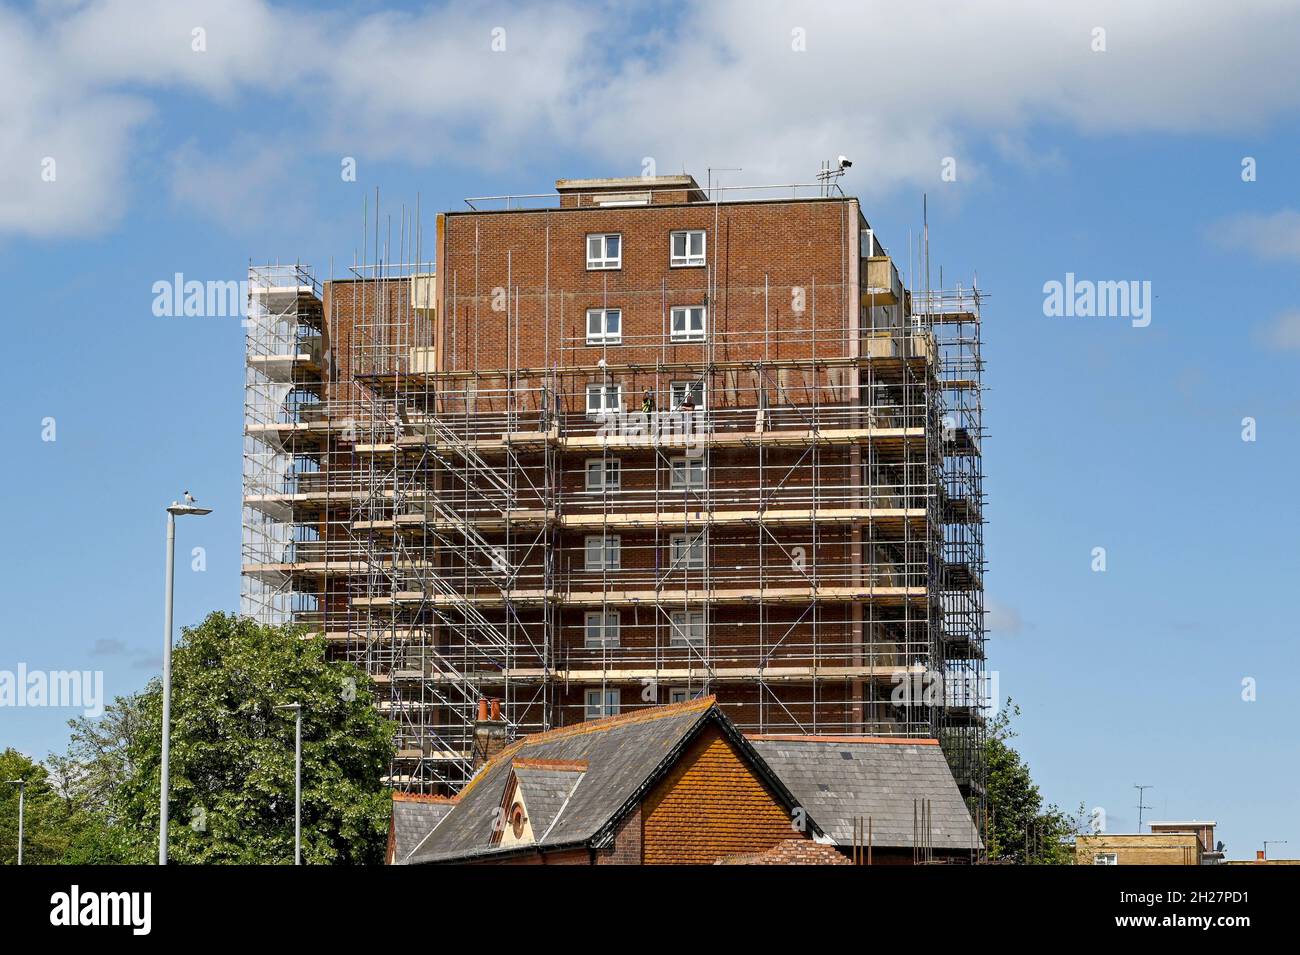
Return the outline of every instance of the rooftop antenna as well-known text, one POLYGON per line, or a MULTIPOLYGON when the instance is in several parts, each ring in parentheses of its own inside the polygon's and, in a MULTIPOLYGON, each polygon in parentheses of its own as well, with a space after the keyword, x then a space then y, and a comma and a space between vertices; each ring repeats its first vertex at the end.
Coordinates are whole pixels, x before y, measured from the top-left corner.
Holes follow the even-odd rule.
POLYGON ((1264 860, 1267 861, 1268 857, 1268 846, 1273 845, 1286 844, 1288 840, 1266 840, 1263 842, 1264 850, 1264 860))
MULTIPOLYGON (((706 193, 712 201, 712 174, 715 170, 721 172, 730 171, 741 172, 744 170, 740 167, 707 167, 707 178, 706 193)), ((685 173, 685 167, 682 172, 685 173)))
POLYGON ((1138 789, 1139 793, 1139 797, 1137 806, 1139 814, 1137 831, 1140 835, 1142 828, 1142 816, 1143 810, 1153 808, 1144 804, 1143 796, 1145 789, 1154 788, 1154 785, 1144 785, 1134 784, 1134 788, 1138 789))
POLYGON ((821 186, 821 193, 823 197, 827 197, 831 194, 832 188, 839 189, 838 181, 852 165, 852 160, 841 154, 836 160, 823 160, 817 179, 821 186))

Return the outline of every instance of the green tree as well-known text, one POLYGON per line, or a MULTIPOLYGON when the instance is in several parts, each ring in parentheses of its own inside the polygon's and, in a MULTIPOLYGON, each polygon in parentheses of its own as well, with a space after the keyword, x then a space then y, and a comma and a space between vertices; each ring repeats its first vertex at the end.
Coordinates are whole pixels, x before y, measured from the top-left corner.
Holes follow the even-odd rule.
POLYGON ((24 864, 48 864, 60 861, 69 843, 71 835, 66 807, 56 791, 50 785, 46 768, 14 749, 9 748, 0 753, 0 864, 16 864, 19 821, 19 787, 7 782, 20 779, 24 781, 23 815, 24 829, 24 864))
POLYGON ((1082 804, 1074 815, 1067 814, 1054 805, 1044 805, 1039 787, 1033 782, 1028 765, 1008 742, 1017 735, 1011 728, 1011 720, 1021 714, 1019 709, 1009 697, 1005 706, 989 724, 985 742, 988 805, 991 816, 989 829, 988 850, 990 860, 1027 864, 1067 864, 1073 862, 1073 850, 1069 838, 1082 830, 1084 811, 1082 804))
POLYGON ((82 716, 68 722, 71 731, 68 751, 65 756, 52 755, 45 760, 51 786, 63 802, 68 825, 68 843, 62 861, 68 864, 112 864, 132 861, 128 840, 113 809, 112 796, 133 771, 126 754, 137 729, 143 722, 139 696, 117 697, 98 718, 82 716))
MULTIPOLYGON (((370 681, 350 663, 326 660, 322 643, 300 639, 292 630, 261 625, 232 615, 213 613, 198 627, 184 630, 173 656, 169 858, 179 863, 289 863, 293 857, 294 783, 293 715, 273 708, 296 701, 303 706, 303 857, 305 863, 369 863, 382 861, 390 804, 383 780, 392 752, 392 725, 375 711, 370 681)), ((116 700, 99 722, 73 721, 73 744, 62 770, 71 797, 95 817, 66 848, 81 859, 120 858, 144 864, 156 857, 161 754, 161 683, 155 679, 136 697, 116 700)))
POLYGON ((84 716, 69 720, 70 738, 66 756, 52 756, 46 760, 57 789, 73 808, 105 816, 110 815, 112 796, 124 780, 135 773, 129 757, 130 750, 145 719, 142 709, 142 695, 118 696, 97 719, 84 716))

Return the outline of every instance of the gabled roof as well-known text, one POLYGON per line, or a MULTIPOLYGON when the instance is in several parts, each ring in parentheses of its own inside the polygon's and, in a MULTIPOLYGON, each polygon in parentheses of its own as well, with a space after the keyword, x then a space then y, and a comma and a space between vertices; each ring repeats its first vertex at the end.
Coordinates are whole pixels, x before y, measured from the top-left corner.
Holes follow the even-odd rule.
POLYGON ((393 860, 397 863, 402 863, 427 835, 441 822, 454 806, 453 801, 447 798, 406 794, 394 792, 393 799, 390 837, 392 841, 393 860))
POLYGON ((716 724, 750 762, 781 801, 791 808, 798 804, 738 730, 721 713, 712 697, 650 708, 520 738, 487 763, 455 799, 453 809, 410 856, 397 860, 409 863, 459 861, 514 852, 579 847, 600 848, 607 845, 621 819, 634 808, 705 726, 716 724), (516 779, 528 805, 535 842, 526 846, 494 847, 493 830, 507 788, 516 779))
POLYGON ((930 842, 938 850, 967 850, 981 843, 941 748, 935 739, 908 740, 858 737, 748 736, 759 753, 823 830, 841 846, 853 845, 853 820, 871 818, 872 842, 877 847, 913 847, 914 838, 914 814, 917 799, 929 799, 931 813, 930 842))
POLYGON ((544 839, 565 808, 572 794, 586 774, 589 765, 586 761, 572 762, 515 758, 512 762, 514 776, 526 799, 531 823, 537 840, 544 839))

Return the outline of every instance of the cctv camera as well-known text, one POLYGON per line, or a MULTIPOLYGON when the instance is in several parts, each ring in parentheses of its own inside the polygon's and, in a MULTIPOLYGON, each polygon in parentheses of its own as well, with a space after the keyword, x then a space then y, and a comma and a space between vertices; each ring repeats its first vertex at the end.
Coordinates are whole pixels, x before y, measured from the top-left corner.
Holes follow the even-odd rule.
POLYGON ((846 169, 852 166, 852 161, 842 154, 838 158, 838 164, 841 169, 846 169))

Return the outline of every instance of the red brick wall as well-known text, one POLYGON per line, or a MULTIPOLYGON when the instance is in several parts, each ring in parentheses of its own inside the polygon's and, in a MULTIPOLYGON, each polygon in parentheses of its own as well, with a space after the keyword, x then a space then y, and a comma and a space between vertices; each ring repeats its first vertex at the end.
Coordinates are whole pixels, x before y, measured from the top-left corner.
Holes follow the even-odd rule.
POLYGON ((849 307, 857 298, 847 287, 854 205, 844 200, 720 205, 657 205, 648 207, 453 214, 444 216, 440 267, 440 360, 444 368, 504 368, 506 354, 517 355, 517 368, 594 365, 605 352, 584 346, 586 308, 622 307, 625 344, 609 349, 610 362, 698 361, 706 352, 700 344, 663 345, 667 307, 702 303, 712 270, 714 287, 708 322, 715 360, 808 358, 815 323, 819 357, 846 353, 849 307), (681 229, 706 230, 708 267, 670 268, 669 233, 681 229), (623 235, 622 269, 614 271, 587 270, 585 236, 606 231, 623 235), (518 292, 519 335, 514 335, 504 312, 493 311, 493 289, 509 287, 512 316, 518 292), (805 310, 795 312, 790 291, 794 286, 805 290, 805 310), (781 332, 764 348, 764 329, 781 332))
POLYGON ((644 860, 647 864, 709 864, 726 855, 764 850, 798 835, 792 828, 789 814, 716 726, 708 726, 690 746, 666 777, 657 784, 642 803, 644 860))
POLYGON ((641 806, 637 806, 620 824, 616 832, 613 847, 597 854, 597 865, 638 865, 643 863, 643 822, 641 806))

